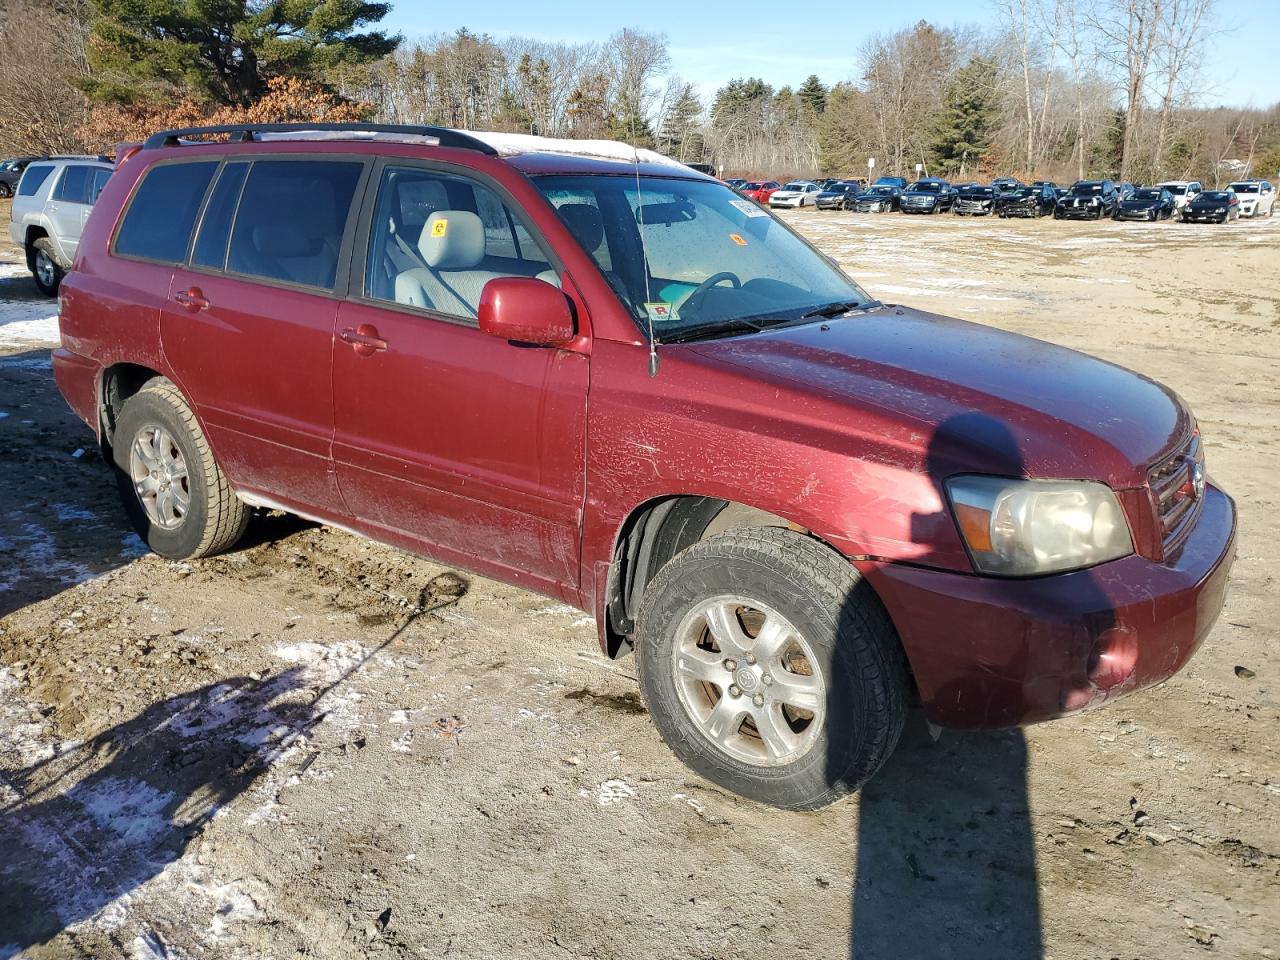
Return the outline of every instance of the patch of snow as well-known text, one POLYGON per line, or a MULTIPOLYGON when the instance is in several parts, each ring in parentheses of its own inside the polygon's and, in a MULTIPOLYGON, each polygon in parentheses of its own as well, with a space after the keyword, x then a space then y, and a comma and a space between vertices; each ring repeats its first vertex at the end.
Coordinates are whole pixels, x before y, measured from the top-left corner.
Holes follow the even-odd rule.
POLYGON ((24 357, 0 357, 0 368, 19 369, 51 369, 51 360, 48 356, 40 357, 24 357))
POLYGON ((148 555, 151 551, 145 542, 135 533, 129 533, 121 539, 122 548, 119 555, 123 558, 139 558, 148 555))
POLYGON ((8 539, 0 538, 0 593, 13 589, 21 582, 34 576, 57 581, 68 586, 86 582, 94 577, 94 572, 82 564, 60 555, 59 549, 51 533, 37 523, 27 522, 20 525, 19 532, 8 539), (15 554, 16 568, 4 561, 4 554, 15 554))
POLYGON ((593 792, 582 788, 579 792, 579 796, 586 798, 593 798, 598 805, 602 807, 610 806, 630 800, 637 796, 637 789, 624 780, 615 778, 604 781, 593 792))

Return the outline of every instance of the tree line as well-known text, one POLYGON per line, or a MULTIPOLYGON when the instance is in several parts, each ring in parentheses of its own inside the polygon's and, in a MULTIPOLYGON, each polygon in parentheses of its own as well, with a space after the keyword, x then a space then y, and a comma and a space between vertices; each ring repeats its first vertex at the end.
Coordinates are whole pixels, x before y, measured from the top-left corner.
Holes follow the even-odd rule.
POLYGON ((1214 47, 1213 0, 992 0, 989 19, 979 27, 941 27, 922 21, 891 34, 869 36, 850 53, 849 77, 831 85, 814 75, 777 89, 757 77, 731 78, 708 98, 672 71, 665 35, 627 28, 597 43, 554 43, 520 37, 498 38, 463 30, 408 42, 379 28, 388 4, 337 0, 0 0, 0 153, 100 150, 155 128, 208 121, 362 119, 524 132, 560 137, 617 139, 723 167, 727 175, 860 175, 875 156, 875 172, 912 177, 917 169, 954 179, 1006 174, 1069 180, 1091 176, 1136 180, 1192 178, 1218 183, 1250 173, 1270 177, 1280 170, 1280 103, 1263 110, 1205 106, 1203 56, 1214 47))

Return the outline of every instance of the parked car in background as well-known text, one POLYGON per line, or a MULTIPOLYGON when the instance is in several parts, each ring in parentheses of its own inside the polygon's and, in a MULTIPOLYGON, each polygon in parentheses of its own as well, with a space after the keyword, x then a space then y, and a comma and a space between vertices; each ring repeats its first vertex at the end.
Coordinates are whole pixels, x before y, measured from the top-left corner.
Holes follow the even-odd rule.
POLYGON ((902 190, 899 186, 891 184, 876 184, 855 198, 853 204, 853 211, 867 213, 885 213, 899 210, 902 190))
POLYGON ((1268 217, 1274 214, 1276 193, 1275 188, 1268 180, 1248 180, 1231 183, 1228 188, 1236 194, 1239 200, 1240 217, 1268 217))
POLYGON ((781 188, 781 184, 776 181, 747 181, 739 191, 743 195, 763 205, 767 204, 773 192, 781 188))
POLYGON ((1002 198, 1011 194, 1025 185, 1015 178, 1009 177, 1004 178, 997 178, 992 181, 990 185, 994 192, 995 199, 998 201, 1002 198))
POLYGON ((1223 223, 1231 219, 1238 219, 1240 215, 1240 202, 1237 194, 1230 190, 1203 191, 1185 205, 1181 211, 1182 222, 1210 222, 1223 223))
POLYGON ((1033 182, 1032 186, 1039 187, 1047 186, 1053 188, 1056 192, 1060 192, 1063 190, 1055 183, 1057 182, 1038 180, 1033 182))
POLYGON ((886 176, 882 176, 875 180, 872 186, 894 186, 898 187, 900 191, 905 190, 908 185, 908 181, 904 177, 886 176))
POLYGON ((799 180, 789 182, 771 194, 768 201, 770 207, 777 208, 797 208, 809 205, 814 205, 816 199, 821 190, 817 183, 810 181, 799 180))
POLYGON ((979 216, 988 215, 993 212, 995 199, 995 191, 992 187, 977 184, 959 189, 952 208, 954 214, 979 216))
POLYGON ((1133 195, 1138 186, 1129 181, 1120 181, 1115 184, 1118 201, 1122 201, 1133 195))
POLYGON ((728 178, 722 181, 732 189, 739 190, 749 181, 741 178, 728 178))
POLYGON ((13 196, 21 176, 27 165, 36 160, 44 159, 40 157, 24 157, 0 161, 0 198, 7 198, 13 196))
POLYGON ((854 201, 861 191, 860 184, 856 181, 834 181, 819 192, 814 202, 817 209, 831 209, 848 210, 852 209, 854 201))
POLYGON ((1179 211, 1203 191, 1202 183, 1195 181, 1167 181, 1153 185, 1157 187, 1167 189, 1174 197, 1176 206, 1179 211))
POLYGON ((947 181, 935 178, 926 178, 911 185, 901 194, 900 209, 902 213, 922 213, 929 214, 950 210, 956 198, 956 193, 947 181))
POLYGON ((54 157, 29 164, 24 171, 12 204, 9 231, 12 241, 24 249, 28 266, 40 291, 48 296, 56 295, 62 278, 74 261, 82 230, 98 196, 114 170, 107 157, 54 157))
POLYGON ((195 130, 159 132, 123 163, 104 191, 60 300, 61 345, 50 356, 58 389, 98 442, 131 524, 153 552, 176 561, 217 554, 240 541, 254 508, 287 511, 530 589, 590 612, 604 658, 631 654, 649 716, 665 741, 698 775, 750 799, 796 810, 818 808, 863 785, 893 752, 914 702, 939 726, 1005 727, 1077 713, 1162 682, 1182 668, 1205 639, 1223 605, 1236 545, 1236 506, 1207 475, 1197 420, 1176 392, 1106 361, 989 326, 878 302, 803 239, 717 182, 651 152, 610 144, 603 155, 565 153, 563 142, 420 128, 273 126, 221 128, 231 141, 191 143, 195 130))
POLYGON ((996 196, 994 207, 997 214, 1002 218, 1017 217, 1037 218, 1053 212, 1058 196, 1056 189, 1052 185, 1045 184, 1040 186, 1022 186, 1002 196, 996 196))
POLYGON ((1114 183, 1108 179, 1098 181, 1076 181, 1066 193, 1059 197, 1054 210, 1054 219, 1098 219, 1113 216, 1118 202, 1118 194, 1114 183))
POLYGON ((1158 187, 1143 187, 1135 190, 1130 196, 1119 201, 1114 214, 1116 220, 1142 220, 1153 221, 1170 219, 1176 211, 1176 204, 1173 196, 1167 189, 1158 187))

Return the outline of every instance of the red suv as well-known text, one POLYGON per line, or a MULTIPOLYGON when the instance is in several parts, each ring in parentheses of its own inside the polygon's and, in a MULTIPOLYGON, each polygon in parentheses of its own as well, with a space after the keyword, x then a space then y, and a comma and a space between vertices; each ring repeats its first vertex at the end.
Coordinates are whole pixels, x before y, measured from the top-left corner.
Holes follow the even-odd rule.
POLYGON ((737 792, 781 807, 813 808, 860 786, 893 750, 913 698, 942 726, 1007 726, 1061 716, 1169 678, 1197 649, 1221 608, 1236 535, 1234 502, 1207 478, 1196 421, 1172 391, 1111 364, 1016 334, 877 302, 784 224, 719 182, 657 156, 594 142, 586 155, 552 151, 546 141, 418 127, 220 127, 228 142, 188 141, 211 130, 160 132, 120 166, 87 222, 74 271, 64 280, 56 377, 68 402, 98 435, 134 524, 158 554, 200 557, 235 545, 255 508, 280 508, 551 595, 594 613, 607 655, 636 651, 641 685, 655 723, 675 752, 701 774, 737 792))

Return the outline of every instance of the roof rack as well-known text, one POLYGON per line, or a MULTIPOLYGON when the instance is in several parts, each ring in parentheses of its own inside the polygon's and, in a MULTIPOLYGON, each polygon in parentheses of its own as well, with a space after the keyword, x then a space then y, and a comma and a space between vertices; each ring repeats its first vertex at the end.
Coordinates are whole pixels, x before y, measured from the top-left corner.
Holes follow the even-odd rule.
POLYGON ((230 142, 252 142, 261 138, 262 134, 353 133, 351 139, 361 139, 360 134, 386 134, 434 139, 439 146, 475 150, 492 156, 498 152, 490 145, 465 133, 446 127, 391 124, 339 123, 303 123, 232 124, 192 127, 160 131, 148 137, 144 144, 144 149, 156 149, 183 145, 183 138, 215 134, 228 134, 230 142))
POLYGON ((111 163, 111 158, 102 154, 94 155, 84 155, 64 154, 62 155, 51 155, 35 159, 43 161, 64 160, 78 160, 95 161, 107 163, 111 163))

